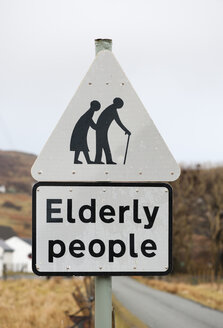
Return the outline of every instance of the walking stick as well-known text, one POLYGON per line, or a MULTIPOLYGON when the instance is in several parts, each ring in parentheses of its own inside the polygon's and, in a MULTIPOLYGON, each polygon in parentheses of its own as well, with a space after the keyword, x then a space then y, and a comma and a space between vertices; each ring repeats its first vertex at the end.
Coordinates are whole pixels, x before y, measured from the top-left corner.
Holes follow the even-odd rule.
POLYGON ((128 150, 129 143, 130 135, 128 135, 127 143, 126 148, 124 160, 124 164, 123 162, 124 165, 126 163, 126 159, 128 150))

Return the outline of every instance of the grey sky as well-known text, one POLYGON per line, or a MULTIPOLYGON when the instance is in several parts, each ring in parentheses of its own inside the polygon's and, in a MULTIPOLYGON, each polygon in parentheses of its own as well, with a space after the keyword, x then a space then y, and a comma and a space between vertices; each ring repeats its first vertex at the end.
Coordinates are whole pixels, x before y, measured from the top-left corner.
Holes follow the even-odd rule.
POLYGON ((223 0, 105 0, 84 0, 80 1, 70 0, 0 0, 0 149, 15 149, 38 154, 72 97, 94 58, 94 38, 113 38, 113 52, 151 116, 177 161, 189 163, 194 162, 223 162, 223 139, 222 135, 223 109, 223 0))

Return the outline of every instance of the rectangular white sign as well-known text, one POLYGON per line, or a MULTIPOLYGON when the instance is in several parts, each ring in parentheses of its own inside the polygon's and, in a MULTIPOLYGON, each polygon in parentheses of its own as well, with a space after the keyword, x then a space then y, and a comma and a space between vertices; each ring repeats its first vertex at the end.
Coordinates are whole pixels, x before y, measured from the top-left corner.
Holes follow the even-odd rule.
POLYGON ((168 184, 160 183, 155 184, 149 183, 52 183, 42 182, 36 184, 33 189, 33 271, 38 275, 143 275, 169 274, 171 268, 171 242, 172 208, 172 189, 168 184))

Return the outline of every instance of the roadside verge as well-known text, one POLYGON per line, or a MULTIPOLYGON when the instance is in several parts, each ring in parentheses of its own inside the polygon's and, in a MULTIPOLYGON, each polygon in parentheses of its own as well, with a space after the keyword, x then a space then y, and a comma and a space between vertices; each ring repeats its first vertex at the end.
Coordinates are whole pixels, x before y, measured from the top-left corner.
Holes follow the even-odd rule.
POLYGON ((146 325, 140 320, 125 308, 117 299, 113 294, 112 299, 115 316, 115 328, 150 328, 146 325))

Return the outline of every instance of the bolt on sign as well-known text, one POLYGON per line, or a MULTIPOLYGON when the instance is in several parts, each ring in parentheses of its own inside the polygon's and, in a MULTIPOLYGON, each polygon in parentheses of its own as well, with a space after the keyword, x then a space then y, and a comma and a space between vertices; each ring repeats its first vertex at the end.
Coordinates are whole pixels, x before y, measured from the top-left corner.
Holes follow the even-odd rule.
POLYGON ((33 187, 33 271, 39 275, 65 275, 69 274, 86 275, 119 275, 168 274, 171 268, 171 234, 172 192, 168 184, 151 182, 174 181, 180 176, 180 169, 149 115, 136 94, 111 51, 102 50, 98 54, 63 115, 34 164, 31 171, 33 178, 40 182, 33 187))
POLYGON ((171 243, 171 213, 172 193, 171 188, 168 184, 133 183, 57 183, 42 182, 35 185, 33 193, 33 231, 33 249, 33 271, 39 275, 123 275, 167 274, 171 269, 171 259, 170 255, 171 243))

